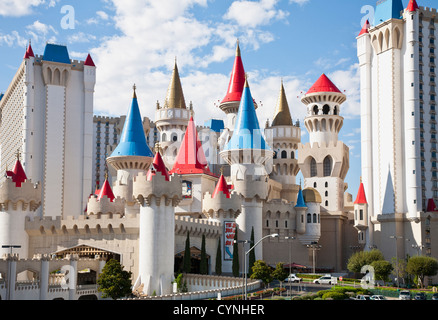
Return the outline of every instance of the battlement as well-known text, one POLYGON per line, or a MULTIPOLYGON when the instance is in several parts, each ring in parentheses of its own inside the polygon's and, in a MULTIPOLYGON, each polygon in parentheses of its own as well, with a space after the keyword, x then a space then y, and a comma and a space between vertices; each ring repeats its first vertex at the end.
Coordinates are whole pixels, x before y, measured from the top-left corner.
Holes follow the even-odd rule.
POLYGON ((246 199, 251 199, 256 198, 260 200, 265 200, 268 196, 268 176, 263 176, 258 179, 255 176, 247 175, 243 180, 233 179, 234 190, 240 195, 242 195, 246 199))
POLYGON ((339 141, 329 141, 331 142, 327 143, 324 141, 311 143, 301 144, 298 147, 298 151, 304 151, 307 149, 349 149, 347 145, 346 145, 341 141, 337 140, 339 141))
POLYGON ((21 209, 24 211, 28 210, 35 211, 41 204, 41 190, 39 184, 33 184, 31 180, 26 180, 28 181, 22 183, 21 187, 17 187, 15 182, 12 181, 12 179, 6 179, 0 186, 0 204, 4 210, 8 210, 10 204, 12 204, 12 209, 16 211, 18 207, 18 203, 21 203, 21 209))
POLYGON ((213 221, 206 219, 196 219, 188 217, 180 216, 175 216, 175 235, 180 235, 182 236, 187 234, 187 232, 190 232, 190 235, 196 236, 200 236, 204 235, 209 238, 215 238, 219 237, 222 233, 223 225, 219 222, 213 221))
POLYGON ((146 172, 141 172, 134 178, 133 185, 133 197, 142 205, 151 205, 152 198, 155 198, 158 203, 163 196, 166 200, 166 202, 172 201, 172 206, 177 206, 182 199, 182 185, 180 177, 178 174, 169 175, 169 181, 161 174, 152 175, 149 181, 146 172))
POLYGON ((125 200, 120 197, 115 198, 112 202, 105 194, 100 200, 95 194, 88 199, 87 213, 88 215, 109 214, 118 214, 123 215, 125 207, 125 200))
POLYGON ((223 218, 237 218, 241 211, 241 199, 237 192, 233 191, 229 199, 222 191, 216 194, 215 198, 212 198, 212 194, 210 192, 206 192, 203 199, 202 204, 202 211, 208 218, 212 219, 216 219, 223 215, 223 218))

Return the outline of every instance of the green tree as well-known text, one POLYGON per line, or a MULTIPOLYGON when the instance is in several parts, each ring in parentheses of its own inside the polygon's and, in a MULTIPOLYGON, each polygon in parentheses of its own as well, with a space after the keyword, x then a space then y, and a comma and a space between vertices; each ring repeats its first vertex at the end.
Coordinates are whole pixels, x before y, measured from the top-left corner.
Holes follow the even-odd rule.
POLYGON ((360 273, 363 266, 367 265, 371 265, 374 261, 384 260, 384 256, 383 256, 382 252, 376 249, 374 249, 370 251, 360 251, 355 253, 350 257, 348 261, 347 268, 351 271, 356 273, 360 273))
POLYGON ((204 275, 208 274, 208 263, 206 253, 206 249, 205 236, 203 233, 202 238, 201 249, 200 274, 204 275))
POLYGON ((264 284, 265 286, 269 284, 273 279, 272 272, 272 268, 268 266, 265 262, 261 260, 257 260, 254 264, 253 268, 252 269, 252 273, 250 277, 252 279, 257 279, 261 280, 264 284))
POLYGON ((239 267, 240 269, 239 263, 238 244, 237 242, 238 238, 237 234, 237 230, 236 230, 234 238, 233 251, 232 268, 232 272, 234 277, 239 277, 239 267))
POLYGON ((216 275, 221 275, 222 273, 222 251, 221 244, 221 240, 219 237, 217 251, 216 256, 216 260, 215 271, 216 275))
MULTIPOLYGON (((249 254, 248 261, 248 273, 250 277, 252 273, 252 267, 253 267, 256 260, 255 251, 256 250, 251 250, 249 254)), ((250 240, 250 248, 247 249, 250 249, 253 245, 254 247, 255 242, 254 231, 254 227, 252 227, 251 235, 250 240)))
POLYGON ((418 279, 419 285, 422 289, 424 286, 424 278, 427 276, 433 276, 437 274, 438 270, 438 260, 434 258, 430 257, 422 256, 416 256, 410 258, 407 263, 406 270, 409 273, 416 276, 418 279))
POLYGON ((125 271, 119 261, 112 259, 107 262, 103 268, 101 273, 98 278, 97 283, 99 287, 98 290, 103 293, 102 298, 110 298, 114 300, 125 297, 132 293, 131 286, 131 280, 132 272, 125 271))
POLYGON ((187 236, 185 245, 185 249, 183 261, 183 272, 188 273, 192 272, 191 271, 191 260, 190 245, 190 241, 189 232, 187 232, 187 236))
POLYGON ((282 288, 282 284, 284 280, 288 277, 289 273, 284 269, 284 263, 280 262, 278 264, 277 262, 276 268, 272 273, 272 277, 280 282, 280 288, 282 288))
POLYGON ((375 280, 381 280, 385 282, 389 281, 389 276, 393 270, 393 267, 391 263, 385 260, 378 260, 372 262, 371 265, 374 269, 375 275, 375 280))

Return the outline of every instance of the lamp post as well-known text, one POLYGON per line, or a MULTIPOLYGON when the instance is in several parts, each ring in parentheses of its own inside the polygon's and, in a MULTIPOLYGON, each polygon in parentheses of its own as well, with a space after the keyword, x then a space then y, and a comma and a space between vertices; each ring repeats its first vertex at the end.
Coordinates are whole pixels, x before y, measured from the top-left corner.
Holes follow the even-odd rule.
POLYGON ((10 259, 12 258, 12 253, 13 249, 17 249, 21 248, 21 245, 2 245, 2 248, 5 249, 10 249, 10 255, 8 263, 8 274, 7 272, 8 281, 7 300, 10 300, 12 287, 12 276, 11 263, 12 263, 10 259))
MULTIPOLYGON (((245 264, 244 270, 246 270, 247 256, 253 249, 265 239, 270 237, 275 238, 280 236, 277 234, 271 234, 266 236, 265 236, 262 238, 246 252, 245 253, 245 257, 244 266, 245 264)), ((245 287, 244 300, 247 300, 247 272, 245 272, 245 287)))
MULTIPOLYGON (((289 276, 287 277, 290 277, 291 273, 291 243, 292 242, 288 241, 289 245, 289 276)), ((288 240, 295 240, 296 238, 297 237, 290 236, 286 236, 285 239, 288 240)), ((291 287, 290 284, 290 280, 288 281, 289 287, 291 287)), ((288 297, 289 295, 289 289, 288 291, 288 297)))
POLYGON ((399 287, 399 278, 398 261, 398 254, 397 241, 398 239, 402 239, 404 237, 398 236, 397 236, 393 235, 395 236, 390 236, 390 238, 395 240, 396 250, 396 273, 397 283, 397 287, 399 287))
POLYGON ((318 245, 317 242, 313 242, 309 245, 306 245, 307 248, 312 249, 313 255, 313 274, 317 273, 316 272, 315 257, 315 251, 320 250, 322 247, 322 245, 318 245))
MULTIPOLYGON (((243 248, 242 252, 245 253, 245 245, 247 243, 253 243, 249 240, 234 240, 234 243, 242 243, 243 248)), ((243 276, 246 275, 247 270, 246 269, 245 262, 244 260, 243 266, 244 270, 243 268, 243 276)), ((242 257, 242 259, 246 260, 245 255, 245 254, 242 257)))

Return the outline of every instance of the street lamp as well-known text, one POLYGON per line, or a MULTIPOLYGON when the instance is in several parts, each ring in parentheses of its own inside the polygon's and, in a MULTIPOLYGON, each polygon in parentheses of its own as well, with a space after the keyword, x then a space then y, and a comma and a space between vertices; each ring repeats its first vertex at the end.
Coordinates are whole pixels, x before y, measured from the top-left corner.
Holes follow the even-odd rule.
MULTIPOLYGON (((289 245, 289 276, 287 277, 290 277, 291 273, 291 243, 292 242, 288 241, 289 245)), ((297 237, 290 236, 286 236, 285 239, 288 240, 295 240, 296 238, 297 237)), ((290 278, 288 282, 289 288, 290 286, 290 278)), ((288 291, 288 297, 289 295, 289 289, 288 291)))
MULTIPOLYGON (((236 244, 242 243, 243 250, 242 251, 244 254, 245 250, 245 244, 248 243, 252 243, 252 241, 248 240, 234 240, 234 243, 238 243, 236 244)), ((245 268, 246 270, 245 263, 244 261, 243 266, 244 268, 242 276, 244 277, 244 275, 245 275, 247 271, 246 272, 245 268)), ((242 259, 245 259, 245 255, 244 256, 243 254, 242 259)))
POLYGON ((399 287, 399 278, 398 261, 398 254, 397 241, 398 239, 402 239, 404 237, 398 236, 397 236, 393 235, 395 236, 390 236, 390 238, 395 240, 396 250, 396 273, 397 283, 397 287, 399 287))
POLYGON ((313 274, 317 273, 316 272, 315 259, 315 251, 320 250, 322 247, 322 245, 318 245, 317 242, 313 242, 309 245, 306 245, 307 248, 312 249, 313 255, 313 274))
POLYGON ((245 287, 244 300, 247 300, 247 274, 246 269, 247 259, 247 255, 259 244, 265 239, 270 237, 275 238, 279 237, 279 234, 275 234, 272 234, 265 236, 258 241, 255 245, 246 252, 245 253, 245 258, 244 262, 245 268, 244 266, 245 274, 245 287))

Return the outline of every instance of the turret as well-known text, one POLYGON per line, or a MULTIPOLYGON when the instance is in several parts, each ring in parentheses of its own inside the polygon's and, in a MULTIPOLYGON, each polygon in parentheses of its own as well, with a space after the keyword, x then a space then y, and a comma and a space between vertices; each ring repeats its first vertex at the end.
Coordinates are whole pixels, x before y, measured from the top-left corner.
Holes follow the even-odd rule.
POLYGON ((306 231, 302 234, 298 234, 298 238, 303 245, 307 245, 318 242, 321 236, 321 228, 320 213, 321 197, 319 193, 316 189, 312 188, 307 188, 303 190, 303 198, 305 203, 307 207, 306 214, 306 231))
POLYGON ((19 159, 17 159, 14 169, 6 173, 7 178, 0 186, 0 256, 10 253, 9 248, 1 248, 1 246, 20 246, 20 249, 15 249, 14 253, 18 253, 21 258, 25 259, 29 258, 29 238, 25 228, 25 222, 27 218, 33 218, 35 211, 41 206, 41 187, 39 183, 35 184, 28 180, 19 159))
POLYGON ((134 285, 134 289, 142 291, 147 295, 163 295, 172 293, 172 284, 174 273, 175 220, 175 209, 182 197, 182 187, 179 175, 175 174, 169 176, 166 169, 160 153, 158 151, 155 156, 154 161, 147 174, 141 173, 134 178, 133 187, 133 195, 140 205, 139 240, 139 276, 134 285))
MULTIPOLYGON (((242 212, 236 220, 239 226, 239 239, 249 239, 253 227, 255 239, 262 239, 262 214, 263 202, 267 200, 268 192, 268 174, 265 166, 267 161, 272 159, 273 155, 273 151, 269 148, 261 131, 257 117, 254 103, 247 80, 246 80, 233 134, 230 140, 220 155, 231 167, 231 181, 237 193, 241 195, 242 199, 242 212)), ((261 243, 256 249, 256 258, 262 258, 263 246, 261 243)))
POLYGON ((203 198, 202 213, 210 220, 220 222, 224 227, 224 234, 221 242, 222 260, 222 272, 227 273, 232 273, 232 263, 234 242, 233 244, 234 236, 230 236, 236 231, 236 219, 239 215, 241 211, 241 200, 239 195, 235 192, 230 193, 229 187, 222 173, 213 193, 206 192, 203 198))
POLYGON ((301 188, 301 186, 298 192, 297 199, 295 207, 296 213, 297 211, 296 218, 296 230, 297 234, 302 235, 306 232, 306 225, 307 219, 306 214, 307 210, 307 206, 304 200, 303 192, 301 188))
POLYGON ((367 240, 366 235, 364 231, 368 229, 369 225, 368 212, 368 205, 367 201, 363 182, 361 181, 356 199, 354 203, 354 226, 358 231, 358 240, 359 244, 365 244, 367 240))
POLYGON ((117 175, 116 180, 113 186, 113 192, 116 197, 120 197, 126 201, 126 213, 131 212, 138 213, 138 206, 132 195, 132 187, 133 179, 138 173, 146 171, 152 161, 154 156, 146 142, 142 121, 136 95, 135 87, 131 106, 128 112, 123 129, 120 142, 106 162, 114 169, 117 170, 117 175))
POLYGON ((125 200, 119 197, 116 198, 113 192, 109 182, 107 177, 101 189, 96 191, 96 194, 91 196, 88 201, 87 210, 87 215, 94 215, 98 216, 103 215, 111 215, 116 214, 122 216, 124 215, 125 207, 125 200))
POLYGON ((157 102, 155 121, 156 126, 161 135, 160 144, 163 154, 163 159, 167 167, 173 167, 179 147, 184 138, 184 134, 187 128, 187 124, 190 117, 194 115, 194 112, 191 104, 187 108, 176 60, 174 67, 170 83, 168 88, 166 97, 163 105, 161 105, 157 102))
POLYGON ((297 162, 296 152, 301 141, 301 129, 298 123, 294 126, 292 119, 283 83, 281 83, 281 88, 277 103, 275 114, 271 125, 265 128, 266 139, 273 148, 274 152, 273 165, 272 170, 270 173, 270 178, 282 184, 281 198, 291 202, 297 198, 298 188, 296 184, 296 176, 299 171, 298 160, 297 162))

